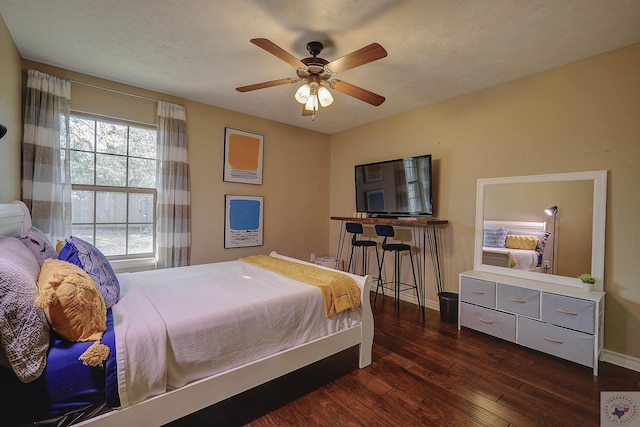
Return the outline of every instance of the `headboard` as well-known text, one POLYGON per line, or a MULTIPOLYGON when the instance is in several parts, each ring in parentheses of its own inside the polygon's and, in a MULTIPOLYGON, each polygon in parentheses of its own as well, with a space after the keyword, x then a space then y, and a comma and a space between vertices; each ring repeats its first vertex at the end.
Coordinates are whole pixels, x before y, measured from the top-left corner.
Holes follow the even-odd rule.
POLYGON ((542 232, 546 231, 546 222, 533 222, 511 221, 504 221, 484 220, 484 228, 492 230, 503 228, 507 229, 515 234, 527 234, 527 232, 542 232))
POLYGON ((25 204, 19 200, 12 203, 0 204, 0 235, 13 236, 15 237, 28 230, 31 226, 30 218, 28 210, 25 204))

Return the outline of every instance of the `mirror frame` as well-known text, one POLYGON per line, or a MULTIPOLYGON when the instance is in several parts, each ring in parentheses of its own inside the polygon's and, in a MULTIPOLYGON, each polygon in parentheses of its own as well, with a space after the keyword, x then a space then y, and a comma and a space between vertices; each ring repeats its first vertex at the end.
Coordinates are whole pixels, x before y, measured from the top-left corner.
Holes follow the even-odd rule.
POLYGON ((491 178, 478 179, 477 183, 476 204, 476 217, 474 255, 474 269, 508 276, 521 277, 544 282, 582 288, 582 282, 576 277, 559 276, 545 273, 517 270, 482 264, 482 250, 484 219, 484 203, 485 187, 489 185, 547 182, 580 181, 584 180, 593 181, 594 185, 593 205, 592 240, 591 274, 599 280, 593 287, 593 291, 603 291, 604 275, 605 231, 607 179, 607 170, 538 175, 491 178))

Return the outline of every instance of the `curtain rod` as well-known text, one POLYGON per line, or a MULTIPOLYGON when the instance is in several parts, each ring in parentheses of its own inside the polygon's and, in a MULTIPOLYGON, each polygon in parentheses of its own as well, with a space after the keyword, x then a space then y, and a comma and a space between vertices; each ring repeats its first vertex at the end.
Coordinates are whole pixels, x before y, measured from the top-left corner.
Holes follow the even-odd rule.
POLYGON ((118 90, 102 87, 97 85, 79 81, 73 80, 69 80, 73 83, 105 91, 140 99, 154 102, 158 102, 160 100, 140 95, 133 94, 118 90))

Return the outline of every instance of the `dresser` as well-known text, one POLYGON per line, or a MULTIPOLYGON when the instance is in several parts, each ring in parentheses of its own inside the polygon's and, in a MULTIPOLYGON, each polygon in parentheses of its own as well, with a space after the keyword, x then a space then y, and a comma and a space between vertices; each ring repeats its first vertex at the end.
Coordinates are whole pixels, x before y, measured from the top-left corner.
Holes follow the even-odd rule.
POLYGON ((459 326, 476 330, 493 336, 592 368, 595 376, 598 372, 598 362, 603 344, 603 322, 604 292, 596 291, 587 291, 580 288, 475 270, 459 274, 459 326))

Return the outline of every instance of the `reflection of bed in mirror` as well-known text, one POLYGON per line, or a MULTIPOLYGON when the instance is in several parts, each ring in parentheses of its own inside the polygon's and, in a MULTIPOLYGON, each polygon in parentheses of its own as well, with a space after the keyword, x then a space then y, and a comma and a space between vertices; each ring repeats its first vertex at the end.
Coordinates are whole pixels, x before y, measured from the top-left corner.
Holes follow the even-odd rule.
POLYGON ((501 221, 485 220, 484 225, 482 256, 482 264, 526 271, 543 272, 543 256, 547 238, 550 234, 546 230, 546 222, 501 221))

